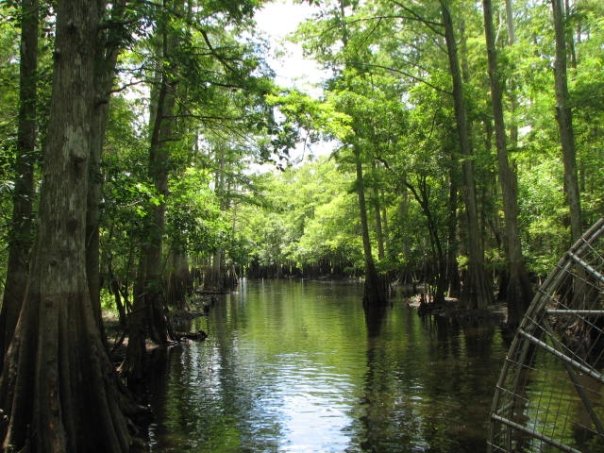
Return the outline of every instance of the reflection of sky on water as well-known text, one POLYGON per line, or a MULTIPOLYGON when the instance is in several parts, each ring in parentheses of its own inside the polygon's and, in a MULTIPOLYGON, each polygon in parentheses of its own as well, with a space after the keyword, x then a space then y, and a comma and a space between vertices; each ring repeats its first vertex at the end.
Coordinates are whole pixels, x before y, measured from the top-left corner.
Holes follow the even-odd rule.
POLYGON ((277 378, 274 383, 274 396, 268 398, 269 405, 272 399, 282 402, 279 410, 284 437, 279 441, 280 450, 293 452, 312 451, 343 451, 349 443, 349 436, 343 432, 352 422, 350 414, 353 402, 353 387, 345 375, 338 374, 327 368, 318 367, 308 360, 298 356, 287 355, 280 359, 281 364, 277 378))
MULTIPOLYGON (((232 360, 236 355, 236 369, 233 361, 224 361, 219 348, 213 347, 198 354, 204 358, 198 362, 199 367, 191 367, 188 382, 181 383, 196 388, 191 397, 198 403, 202 413, 224 417, 227 411, 238 413, 241 417, 237 422, 242 447, 251 451, 275 450, 294 452, 323 451, 344 451, 350 443, 350 436, 345 432, 352 422, 350 413, 355 402, 354 387, 349 376, 335 372, 334 366, 321 366, 313 361, 318 354, 281 354, 269 360, 255 349, 253 343, 243 340, 236 343, 230 352, 232 360)), ((186 365, 181 357, 181 364, 186 365)))
POLYGON ((262 446, 272 445, 280 451, 297 452, 320 451, 344 451, 350 443, 350 436, 345 431, 353 423, 350 413, 355 402, 354 387, 349 376, 335 372, 334 367, 317 365, 313 360, 313 355, 286 353, 273 358, 269 367, 264 363, 254 363, 252 353, 243 349, 243 355, 248 363, 239 373, 240 382, 239 389, 246 388, 251 406, 247 419, 241 426, 245 438, 241 444, 247 448, 258 449, 262 446))
POLYGON ((470 341, 459 327, 424 322, 402 304, 395 305, 384 322, 381 334, 369 339, 361 302, 362 286, 304 282, 265 282, 242 285, 237 293, 219 302, 201 326, 211 334, 207 340, 176 349, 170 361, 166 384, 159 388, 155 403, 159 422, 152 427, 153 451, 170 452, 340 452, 479 451, 483 448, 492 391, 503 353, 498 340, 479 336, 470 341))

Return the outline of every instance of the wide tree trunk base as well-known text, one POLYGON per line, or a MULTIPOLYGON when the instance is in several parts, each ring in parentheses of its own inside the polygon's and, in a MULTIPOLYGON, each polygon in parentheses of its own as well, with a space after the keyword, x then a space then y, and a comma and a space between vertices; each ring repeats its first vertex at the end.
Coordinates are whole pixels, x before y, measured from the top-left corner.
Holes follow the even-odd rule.
POLYGON ((33 452, 95 451, 128 452, 132 441, 127 422, 119 402, 128 400, 128 395, 120 395, 120 384, 101 340, 99 331, 93 316, 87 288, 83 287, 81 292, 56 294, 33 293, 27 296, 17 329, 7 357, 7 367, 0 381, 0 404, 6 411, 9 417, 8 423, 0 434, 3 440, 2 447, 5 451, 28 449, 33 452))

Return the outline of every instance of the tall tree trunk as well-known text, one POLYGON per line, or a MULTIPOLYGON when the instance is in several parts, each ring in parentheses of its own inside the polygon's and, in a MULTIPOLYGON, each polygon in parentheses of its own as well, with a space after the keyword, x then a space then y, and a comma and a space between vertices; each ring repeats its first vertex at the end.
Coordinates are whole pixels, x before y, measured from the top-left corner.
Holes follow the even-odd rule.
POLYGON ((434 295, 434 303, 440 303, 444 302, 444 298, 446 283, 446 261, 438 229, 438 223, 430 206, 429 187, 425 176, 419 176, 417 183, 417 188, 408 182, 405 183, 420 206, 426 218, 433 259, 436 266, 436 287, 434 295))
MULTIPOLYGON (((151 137, 149 159, 149 176, 154 185, 156 192, 161 198, 158 203, 150 205, 147 223, 147 235, 142 244, 132 316, 129 321, 129 341, 126 356, 126 372, 130 385, 137 386, 143 378, 144 368, 145 339, 149 338, 157 344, 166 345, 171 337, 169 322, 167 318, 164 296, 165 285, 163 276, 162 255, 163 236, 165 225, 165 213, 168 188, 169 147, 173 137, 175 119, 173 118, 176 104, 176 85, 172 75, 176 69, 174 64, 165 64, 162 70, 159 89, 157 95, 157 107, 153 109, 151 117, 154 121, 151 137)), ((167 30, 166 24, 161 32, 163 44, 162 57, 169 62, 178 44, 178 37, 167 30)), ((178 0, 173 5, 176 11, 181 11, 183 6, 182 0, 178 0)))
POLYGON ((17 141, 17 155, 15 167, 15 184, 14 188, 12 221, 9 239, 9 254, 6 279, 0 316, 0 372, 3 365, 6 351, 14 333, 26 288, 30 251, 33 241, 33 217, 34 177, 36 130, 36 100, 39 8, 38 0, 22 0, 21 11, 20 83, 17 141))
POLYGON ((567 65, 565 31, 565 22, 562 4, 562 0, 551 0, 553 12, 554 29, 555 33, 556 55, 554 68, 556 101, 556 117, 558 124, 563 155, 564 173, 564 187, 566 198, 570 213, 571 239, 573 243, 581 238, 582 224, 579 187, 578 183, 575 142, 572 120, 572 111, 570 106, 567 79, 567 65))
MULTIPOLYGON (((95 72, 95 85, 97 92, 95 96, 95 107, 91 127, 91 152, 88 165, 88 187, 86 221, 86 267, 90 296, 94 314, 104 340, 105 340, 100 301, 100 292, 101 288, 99 226, 100 228, 100 207, 102 195, 102 183, 101 164, 103 147, 107 123, 110 98, 118 55, 121 49, 122 41, 119 34, 121 27, 107 27, 106 34, 99 36, 100 42, 97 48, 95 72)), ((118 24, 123 18, 125 6, 125 0, 113 1, 111 12, 111 21, 118 24)))
MULTIPOLYGON (((567 29, 567 37, 570 56, 570 61, 571 67, 576 69, 577 65, 577 55, 576 50, 573 29, 567 29)), ((571 4, 569 0, 564 0, 564 12, 565 22, 569 19, 571 12, 571 4)))
POLYGON ((168 280, 168 304, 182 310, 185 309, 185 302, 186 296, 192 289, 191 275, 188 260, 184 246, 177 244, 172 244, 170 255, 170 270, 168 280))
POLYGON ((457 176, 454 163, 456 159, 452 158, 452 160, 449 171, 449 188, 448 207, 447 230, 447 271, 448 293, 449 297, 458 297, 460 294, 460 284, 459 271, 457 261, 458 244, 457 233, 457 209, 458 199, 457 176))
POLYGON ((378 190, 379 189, 373 188, 374 212, 375 224, 378 249, 378 259, 383 260, 385 255, 384 238, 384 233, 382 223, 382 212, 380 198, 380 194, 378 190))
POLYGON ((387 203, 384 202, 384 193, 382 189, 381 194, 382 203, 381 208, 382 230, 383 241, 384 245, 384 253, 385 257, 388 254, 389 246, 390 235, 388 213, 387 208, 387 203))
POLYGON ((140 252, 138 259, 137 271, 133 289, 133 299, 132 310, 128 317, 128 340, 125 364, 124 368, 128 383, 129 388, 136 391, 140 390, 144 375, 146 344, 146 339, 150 336, 149 332, 152 316, 150 316, 145 297, 146 293, 146 255, 143 247, 140 252))
POLYGON ((63 0, 58 2, 54 70, 50 115, 43 165, 44 171, 40 199, 39 226, 28 285, 18 324, 7 355, 6 367, 0 381, 0 405, 9 415, 9 423, 2 432, 4 450, 42 452, 91 451, 125 452, 129 450, 130 439, 125 418, 119 406, 117 378, 105 349, 92 311, 85 270, 85 243, 88 161, 91 149, 90 136, 94 105, 94 63, 98 29, 104 7, 98 3, 85 0, 63 0))
MULTIPOLYGON (((399 218, 407 223, 409 217, 410 217, 409 213, 410 199, 407 187, 407 175, 403 173, 401 176, 401 200, 399 204, 399 218)), ((411 239, 409 235, 404 235, 402 239, 402 244, 403 254, 406 258, 411 255, 411 239)), ((407 269, 408 271, 411 269, 407 269)))
MULTIPOLYGON (((215 148, 216 169, 214 177, 215 194, 219 202, 220 212, 225 212, 228 204, 227 197, 227 192, 225 189, 225 183, 226 179, 225 175, 226 153, 226 146, 220 145, 215 148)), ((211 290, 221 292, 225 291, 224 284, 224 250, 218 248, 214 254, 212 261, 212 265, 208 272, 205 279, 205 288, 211 290)))
POLYGON ((364 254, 365 268, 364 303, 368 305, 377 305, 387 303, 387 298, 384 283, 378 274, 374 263, 369 235, 369 231, 365 193, 365 189, 360 151, 356 145, 354 148, 354 154, 356 170, 356 186, 358 198, 361 226, 361 230, 364 254))
POLYGON ((507 268, 509 279, 506 293, 508 310, 508 324, 513 327, 518 325, 532 298, 533 294, 525 267, 518 224, 517 180, 516 175, 510 165, 506 144, 506 139, 503 108, 501 76, 498 69, 498 63, 494 32, 491 0, 483 0, 484 24, 488 58, 488 69, 490 81, 492 105, 494 119, 499 177, 502 192, 505 229, 505 245, 507 268))
MULTIPOLYGON (((365 197, 365 190, 361 154, 359 147, 355 144, 353 147, 356 171, 356 189, 358 198, 365 265, 365 273, 364 294, 363 303, 366 305, 378 305, 387 303, 387 297, 385 284, 385 280, 381 279, 376 270, 371 248, 371 244, 369 236, 369 227, 367 213, 367 205, 365 197)), ((342 36, 341 40, 344 47, 348 46, 348 32, 345 19, 346 17, 345 8, 348 3, 344 0, 339 0, 339 11, 342 28, 342 36)), ((348 61, 345 64, 350 65, 348 61)))
MULTIPOLYGON (((517 92, 516 88, 517 86, 513 73, 509 77, 507 84, 509 87, 510 109, 510 116, 511 120, 509 125, 510 135, 510 145, 512 150, 516 150, 518 147, 518 130, 517 113, 518 107, 517 92)), ((515 26, 513 16, 513 0, 505 0, 506 14, 506 22, 508 33, 508 44, 511 46, 515 45, 516 39, 515 26)))
MULTIPOLYGON (((143 326, 132 327, 129 340, 128 355, 132 352, 144 350, 141 346, 147 337, 159 344, 166 344, 169 337, 167 321, 164 312, 164 293, 162 255, 163 234, 165 225, 165 199, 161 199, 158 205, 150 205, 147 228, 147 235, 144 239, 141 251, 133 311, 146 314, 144 317, 134 316, 132 321, 143 321, 143 326)), ((158 98, 158 107, 156 117, 156 122, 151 140, 150 152, 149 173, 158 194, 163 197, 167 197, 168 152, 166 148, 171 132, 170 120, 164 118, 171 114, 174 103, 174 98, 164 74, 158 98)), ((130 370, 129 375, 142 377, 142 370, 130 370)), ((141 363, 139 359, 136 360, 127 363, 141 363)))
POLYGON ((484 254, 479 225, 474 180, 474 172, 472 159, 473 155, 468 124, 462 77, 460 69, 452 20, 448 5, 446 0, 441 0, 441 9, 453 88, 454 107, 461 152, 463 157, 462 169, 463 173, 463 185, 462 192, 466 212, 468 233, 467 244, 469 257, 467 274, 464 283, 464 292, 463 297, 466 303, 472 308, 485 308, 492 298, 491 294, 490 285, 484 265, 484 254))
MULTIPOLYGON (((165 227, 165 218, 166 200, 168 191, 169 144, 173 139, 174 125, 175 121, 173 117, 176 104, 176 87, 175 82, 168 73, 167 66, 162 75, 160 91, 158 98, 158 108, 150 146, 149 173, 157 194, 162 198, 158 204, 151 205, 151 215, 152 223, 146 249, 146 264, 147 295, 154 299, 161 299, 162 275, 162 239, 165 227)), ((166 47, 166 54, 170 55, 177 45, 173 36, 169 35, 165 38, 167 42, 166 47)), ((174 71, 174 65, 171 65, 171 70, 174 71)))

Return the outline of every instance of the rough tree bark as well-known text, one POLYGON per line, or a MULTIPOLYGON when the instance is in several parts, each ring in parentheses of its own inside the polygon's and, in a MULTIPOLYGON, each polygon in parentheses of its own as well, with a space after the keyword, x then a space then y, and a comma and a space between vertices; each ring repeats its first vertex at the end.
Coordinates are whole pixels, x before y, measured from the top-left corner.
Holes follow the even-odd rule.
POLYGON ((13 196, 13 206, 12 221, 9 239, 9 254, 5 287, 0 315, 0 372, 3 365, 5 353, 13 336, 22 304, 26 286, 30 252, 33 241, 33 212, 35 151, 36 133, 36 100, 39 8, 38 0, 23 0, 21 6, 20 82, 17 142, 17 154, 15 168, 15 184, 13 196))
POLYGON ((508 310, 508 325, 517 327, 533 296, 522 253, 521 240, 518 225, 517 179, 515 173, 511 167, 507 150, 503 106, 501 77, 498 68, 498 57, 495 45, 495 38, 491 0, 483 0, 484 24, 488 58, 488 69, 490 81, 492 106, 494 119, 499 177, 502 193, 504 214, 506 263, 509 279, 506 293, 508 310))
POLYGON ((85 241, 88 162, 91 148, 90 134, 94 105, 94 62, 100 18, 104 8, 99 3, 85 0, 62 0, 57 3, 56 35, 53 82, 47 140, 44 148, 43 177, 40 199, 39 227, 25 299, 0 383, 0 405, 9 415, 9 423, 2 432, 3 448, 36 452, 95 451, 125 452, 129 450, 130 440, 126 420, 119 406, 116 376, 101 340, 101 336, 93 315, 85 270, 85 241))
POLYGON ((474 182, 473 155, 469 131, 462 77, 458 58, 457 47, 452 20, 447 0, 441 0, 440 2, 453 88, 454 107, 458 134, 463 160, 462 166, 463 176, 462 194, 465 207, 467 224, 467 232, 468 268, 463 289, 463 300, 472 308, 485 308, 492 298, 491 294, 490 285, 484 265, 484 252, 480 232, 474 182))
POLYGON ((567 54, 565 32, 565 18, 561 0, 551 0, 555 35, 555 62, 554 66, 556 103, 556 118, 558 123, 563 156, 564 172, 564 189, 570 213, 571 239, 573 243, 581 238, 582 231, 582 220, 576 158, 575 140, 572 119, 572 112, 569 97, 567 78, 567 54))

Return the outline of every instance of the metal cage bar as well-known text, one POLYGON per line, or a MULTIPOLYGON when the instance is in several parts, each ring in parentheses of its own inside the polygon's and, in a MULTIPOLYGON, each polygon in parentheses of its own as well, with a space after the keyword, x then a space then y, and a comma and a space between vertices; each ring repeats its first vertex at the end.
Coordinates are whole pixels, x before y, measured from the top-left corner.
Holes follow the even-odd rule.
POLYGON ((604 430, 601 421, 604 417, 604 219, 600 219, 563 256, 538 290, 525 315, 508 351, 496 386, 491 409, 488 443, 488 452, 542 451, 604 451, 604 430))

